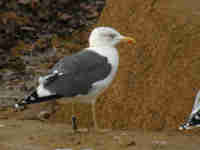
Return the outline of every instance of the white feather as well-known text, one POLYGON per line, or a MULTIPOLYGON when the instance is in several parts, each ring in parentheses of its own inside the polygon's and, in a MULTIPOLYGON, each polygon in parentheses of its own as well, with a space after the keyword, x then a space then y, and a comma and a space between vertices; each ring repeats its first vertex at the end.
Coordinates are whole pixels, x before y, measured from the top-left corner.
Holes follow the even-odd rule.
POLYGON ((197 113, 200 109, 200 91, 198 91, 197 95, 196 95, 194 104, 192 109, 192 113, 190 114, 194 114, 197 113))
POLYGON ((44 88, 43 84, 40 84, 37 89, 37 94, 39 97, 43 97, 47 96, 54 95, 54 94, 50 92, 50 91, 45 88, 44 88))

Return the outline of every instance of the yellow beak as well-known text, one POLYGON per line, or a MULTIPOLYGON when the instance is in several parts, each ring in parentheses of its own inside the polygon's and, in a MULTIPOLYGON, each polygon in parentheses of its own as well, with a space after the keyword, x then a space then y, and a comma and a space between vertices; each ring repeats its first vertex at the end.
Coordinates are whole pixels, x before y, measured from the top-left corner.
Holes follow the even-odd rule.
POLYGON ((121 40, 122 42, 135 43, 136 43, 136 40, 133 38, 124 36, 121 40))

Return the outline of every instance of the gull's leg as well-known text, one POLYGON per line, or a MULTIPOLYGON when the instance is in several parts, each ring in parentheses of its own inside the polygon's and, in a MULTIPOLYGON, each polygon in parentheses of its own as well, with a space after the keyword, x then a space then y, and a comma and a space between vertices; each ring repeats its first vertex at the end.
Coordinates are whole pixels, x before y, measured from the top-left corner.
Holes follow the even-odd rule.
POLYGON ((99 128, 96 118, 96 111, 95 107, 96 109, 95 105, 96 101, 93 101, 92 104, 92 113, 93 117, 94 127, 97 132, 108 132, 111 130, 109 129, 103 129, 99 128))
POLYGON ((88 132, 88 129, 86 128, 78 128, 77 123, 77 119, 75 115, 75 110, 74 112, 75 108, 75 105, 74 107, 75 103, 76 102, 72 102, 72 125, 73 133, 87 132, 88 132))
POLYGON ((77 125, 76 120, 77 120, 75 115, 73 114, 75 114, 74 109, 74 102, 72 102, 72 126, 73 132, 76 132, 77 130, 77 125))
POLYGON ((96 101, 93 101, 92 104, 92 109, 93 121, 95 130, 98 130, 99 129, 96 118, 96 112, 95 105, 96 101))

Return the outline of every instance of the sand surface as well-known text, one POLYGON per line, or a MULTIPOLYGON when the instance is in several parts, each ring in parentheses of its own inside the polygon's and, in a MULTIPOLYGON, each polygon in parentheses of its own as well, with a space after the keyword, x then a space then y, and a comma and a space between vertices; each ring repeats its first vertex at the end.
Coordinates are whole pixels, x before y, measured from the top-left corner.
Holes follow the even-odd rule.
POLYGON ((4 120, 0 119, 0 149, 5 150, 54 150, 60 148, 70 148, 74 150, 82 150, 86 149, 101 150, 195 150, 199 149, 200 144, 199 135, 195 135, 187 132, 183 134, 183 133, 176 131, 155 131, 133 130, 118 130, 112 131, 105 133, 101 133, 95 132, 91 129, 90 131, 86 132, 73 134, 70 126, 66 124, 54 123, 43 122, 35 120, 18 120, 12 119, 8 120, 4 120))

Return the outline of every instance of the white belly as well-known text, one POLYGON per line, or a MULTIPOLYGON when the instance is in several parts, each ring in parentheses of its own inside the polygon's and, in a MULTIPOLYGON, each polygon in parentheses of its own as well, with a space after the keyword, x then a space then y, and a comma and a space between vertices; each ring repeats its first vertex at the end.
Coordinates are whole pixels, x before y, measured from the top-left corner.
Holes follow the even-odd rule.
MULTIPOLYGON (((93 47, 90 49, 91 48, 87 49, 90 50, 95 51, 108 58, 109 63, 112 65, 112 69, 110 73, 104 80, 99 80, 101 81, 95 82, 92 86, 92 88, 87 95, 79 95, 75 97, 71 98, 62 98, 66 100, 62 102, 64 102, 77 101, 87 103, 89 103, 96 100, 97 96, 100 94, 110 85, 114 78, 118 69, 119 59, 118 53, 116 49, 115 48, 105 47, 97 48, 93 47)), ((37 92, 40 97, 44 96, 48 96, 54 94, 52 93, 43 87, 43 84, 42 84, 37 88, 37 92)))
POLYGON ((115 76, 118 69, 119 59, 119 58, 118 54, 117 49, 113 48, 102 47, 100 48, 91 48, 95 51, 108 58, 109 63, 112 65, 112 69, 110 74, 103 80, 101 80, 93 84, 92 87, 91 91, 89 92, 89 96, 91 97, 95 97, 96 95, 96 97, 104 91, 112 82, 115 76))

